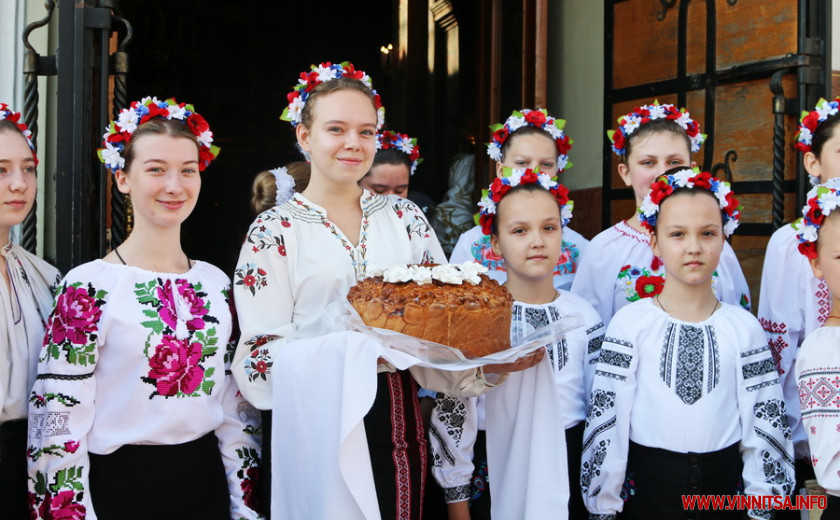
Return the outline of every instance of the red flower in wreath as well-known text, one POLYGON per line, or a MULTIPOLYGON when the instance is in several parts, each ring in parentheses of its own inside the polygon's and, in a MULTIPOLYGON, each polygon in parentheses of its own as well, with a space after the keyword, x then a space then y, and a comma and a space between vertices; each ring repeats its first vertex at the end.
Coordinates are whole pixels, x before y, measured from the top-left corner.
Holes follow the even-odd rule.
POLYGON ((817 257, 817 253, 816 242, 811 242, 808 241, 804 242, 799 242, 798 247, 799 252, 805 256, 810 259, 814 259, 817 257))
POLYGON ((667 180, 657 180, 651 187, 651 191, 650 196, 651 202, 657 205, 661 203, 663 199, 673 193, 673 186, 671 186, 667 180))
POLYGON ((493 135, 493 139, 498 142, 503 143, 506 141, 510 134, 510 132, 507 126, 503 126, 503 127, 496 131, 493 135))
POLYGON ((818 226, 820 226, 823 224, 825 217, 819 205, 818 198, 814 197, 808 200, 808 211, 805 216, 809 221, 818 226))
POLYGON ((622 130, 616 130, 613 136, 613 147, 617 150, 622 150, 625 145, 625 138, 624 134, 622 130))
POLYGON ((546 120, 546 116, 541 111, 537 110, 532 110, 527 113, 524 116, 525 121, 534 126, 541 127, 545 124, 546 120))
POLYGON ((641 276, 637 279, 635 288, 637 293, 640 298, 647 298, 655 296, 661 293, 664 287, 664 277, 660 276, 641 276))
POLYGON ((695 187, 711 190, 712 188, 712 182, 711 184, 712 177, 709 172, 701 172, 701 173, 689 179, 693 183, 695 187))

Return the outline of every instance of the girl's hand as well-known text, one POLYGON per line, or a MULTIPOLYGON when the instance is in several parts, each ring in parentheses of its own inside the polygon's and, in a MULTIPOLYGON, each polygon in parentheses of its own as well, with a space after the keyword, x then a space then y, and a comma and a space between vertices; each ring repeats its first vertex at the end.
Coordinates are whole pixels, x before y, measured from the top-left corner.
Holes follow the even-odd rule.
POLYGON ((492 364, 483 366, 483 370, 485 374, 500 373, 507 373, 525 370, 539 363, 545 357, 545 348, 541 348, 533 352, 516 360, 515 362, 502 364, 492 364))

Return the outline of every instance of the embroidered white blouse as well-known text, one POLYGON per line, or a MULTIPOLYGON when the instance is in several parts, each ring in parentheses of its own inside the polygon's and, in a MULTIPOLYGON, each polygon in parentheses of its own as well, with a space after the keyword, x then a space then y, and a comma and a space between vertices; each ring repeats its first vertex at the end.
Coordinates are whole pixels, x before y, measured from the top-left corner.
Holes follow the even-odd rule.
MULTIPOLYGON (((600 233, 590 242, 585 260, 580 263, 571 291, 587 300, 599 313, 604 323, 608 324, 613 315, 627 304, 659 293, 664 282, 664 266, 652 253, 648 236, 634 229, 624 220, 600 233)), ((721 255, 719 265, 713 276, 712 285, 719 300, 749 309, 749 289, 739 263, 731 247, 727 241, 721 255)))
MULTIPOLYGON (((546 346, 548 361, 554 373, 562 408, 561 420, 565 429, 571 428, 585 419, 588 396, 596 361, 604 334, 604 326, 595 310, 583 299, 566 291, 560 291, 558 297, 550 303, 535 305, 514 301, 511 325, 511 340, 514 344, 532 332, 567 316, 576 315, 581 319, 582 326, 567 333, 566 337, 546 346)), ((429 432, 430 450, 433 458, 432 473, 444 491, 447 503, 470 499, 470 482, 474 471, 473 448, 477 431, 485 429, 485 396, 466 398, 439 396, 432 414, 429 432)))
MULTIPOLYGON (((382 196, 363 190, 360 200, 362 216, 359 244, 353 246, 340 229, 327 219, 326 211, 297 192, 290 200, 259 215, 248 231, 234 276, 234 295, 242 334, 231 367, 245 398, 260 409, 272 409, 272 352, 293 340, 317 337, 332 331, 322 318, 329 303, 345 299, 349 288, 365 275, 368 266, 384 267, 396 264, 427 263, 446 263, 446 258, 422 211, 412 202, 394 195, 382 196)), ((489 387, 481 371, 448 372, 412 366, 411 372, 421 387, 465 395, 478 395, 489 387)))
POLYGON ((799 392, 794 370, 800 345, 810 333, 822 326, 830 312, 831 297, 824 280, 814 276, 807 258, 799 252, 795 229, 790 225, 785 225, 774 232, 767 246, 762 273, 758 314, 780 376, 787 406, 788 419, 792 430, 796 457, 805 459, 809 456, 807 435, 803 427, 800 410, 799 392))
POLYGON ((252 508, 254 477, 259 461, 259 414, 240 395, 228 367, 234 344, 229 279, 216 267, 199 261, 183 274, 158 273, 97 260, 72 269, 62 280, 49 321, 29 408, 29 485, 34 497, 33 511, 39 515, 60 510, 95 519, 88 487, 89 453, 109 454, 126 444, 174 445, 189 442, 213 431, 217 435, 229 485, 231 500, 231 519, 261 519, 252 508))
MULTIPOLYGON (((488 270, 487 275, 502 284, 506 281, 506 273, 503 258, 495 253, 492 249, 488 235, 484 235, 480 226, 475 226, 462 234, 455 245, 450 258, 450 263, 460 263, 472 260, 484 265, 488 270)), ((589 243, 588 239, 566 226, 563 230, 563 247, 561 255, 555 268, 554 279, 555 288, 569 290, 583 255, 589 243)))
POLYGON ((43 341, 46 321, 52 307, 52 291, 60 279, 58 270, 18 245, 10 243, 0 248, 1 267, 9 274, 10 286, 0 277, 0 371, 0 424, 7 421, 27 418, 29 393, 35 380, 37 360, 43 341))
POLYGON ((811 455, 811 460, 818 483, 832 495, 840 497, 840 327, 824 327, 811 332, 802 344, 795 367, 796 377, 798 381, 802 423, 807 434, 811 455))
MULTIPOLYGON (((749 495, 788 495, 793 487, 793 455, 778 375, 760 326, 754 316, 739 307, 725 303, 705 321, 693 323, 676 320, 656 306, 652 299, 643 299, 619 310, 608 326, 596 366, 583 442, 581 488, 586 506, 592 514, 613 515, 624 508, 621 493, 625 478, 629 441, 645 446, 682 453, 718 451, 738 442, 744 464, 742 475, 745 493, 749 495)), ((770 519, 771 511, 750 510, 750 516, 770 519)))

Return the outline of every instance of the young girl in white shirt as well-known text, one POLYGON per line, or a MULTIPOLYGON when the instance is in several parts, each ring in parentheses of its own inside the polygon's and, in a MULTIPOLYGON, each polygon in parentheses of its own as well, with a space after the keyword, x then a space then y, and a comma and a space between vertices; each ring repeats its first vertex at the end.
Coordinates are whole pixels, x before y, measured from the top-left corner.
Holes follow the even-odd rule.
MULTIPOLYGON (((492 125, 491 142, 487 144, 487 155, 496 162, 496 176, 501 177, 503 168, 530 169, 539 171, 550 176, 559 175, 572 166, 567 156, 573 142, 564 132, 565 121, 553 118, 545 109, 522 109, 511 114, 503 124, 492 125)), ((481 226, 475 226, 460 236, 449 259, 453 264, 473 260, 489 268, 488 276, 503 284, 506 278, 504 261, 492 248, 488 234, 483 232, 481 226)), ((554 272, 554 284, 559 290, 570 288, 582 256, 589 241, 567 226, 564 230, 563 247, 554 272)))
MULTIPOLYGON (((599 233, 590 243, 586 260, 581 262, 571 291, 592 303, 606 324, 619 309, 631 302, 655 296, 663 289, 664 275, 661 259, 653 255, 650 246, 650 234, 642 225, 636 212, 632 216, 599 233)), ((620 118, 618 129, 608 132, 614 152, 622 158, 617 170, 625 185, 632 188, 635 198, 635 208, 640 206, 654 179, 668 169, 679 166, 695 166, 690 154, 697 152, 705 139, 697 122, 690 118, 689 113, 672 105, 655 103, 637 108, 620 118)), ((735 254, 729 244, 725 242, 720 262, 710 281, 719 300, 749 309, 749 289, 735 254)))
POLYGON ((367 75, 349 63, 324 63, 312 66, 288 97, 290 103, 281 117, 294 125, 299 147, 311 157, 311 175, 307 188, 282 204, 260 214, 248 231, 234 276, 234 292, 242 335, 231 367, 246 398, 258 408, 271 411, 272 515, 293 518, 420 518, 426 472, 426 443, 417 400, 418 386, 459 395, 478 395, 490 387, 481 370, 450 372, 415 367, 401 371, 373 354, 374 347, 362 335, 341 331, 332 319, 323 319, 331 303, 345 301, 348 290, 374 266, 446 262, 431 226, 415 203, 394 195, 380 196, 361 188, 357 182, 369 171, 376 149, 376 137, 385 113, 367 75))
POLYGON ((0 379, 0 482, 0 511, 10 520, 29 519, 26 470, 27 413, 30 390, 35 380, 37 359, 43 340, 45 324, 52 305, 52 292, 60 277, 56 269, 10 240, 11 228, 22 223, 33 207, 37 189, 37 160, 27 127, 20 122, 21 114, 14 112, 4 103, 0 103, 0 261, 0 379))
MULTIPOLYGON (((740 211, 728 184, 695 169, 679 168, 669 170, 655 181, 640 208, 640 221, 651 230, 651 252, 664 262, 666 277, 663 289, 653 297, 637 301, 619 310, 608 325, 595 371, 583 443, 581 486, 588 511, 599 518, 611 518, 622 511, 622 518, 684 519, 686 515, 682 495, 789 495, 793 485, 792 447, 779 380, 759 323, 747 310, 719 300, 709 286, 727 238, 737 227, 740 211)), ((741 518, 743 511, 702 511, 703 518, 741 518)), ((748 511, 750 518, 771 519, 773 511, 754 509, 748 511)))
MULTIPOLYGON (((794 370, 801 344, 807 336, 822 326, 831 312, 831 294, 824 280, 814 275, 807 258, 799 253, 795 222, 775 230, 767 245, 762 272, 758 317, 763 327, 780 375, 787 406, 788 420, 792 430, 797 464, 797 493, 805 481, 814 477, 808 445, 808 438, 800 415, 799 392, 794 370)), ((840 132, 837 127, 840 122, 840 96, 830 101, 821 98, 813 110, 802 115, 794 146, 803 154, 803 163, 812 184, 837 183, 840 176, 840 132)))
POLYGON ((822 326, 811 332, 803 342, 796 361, 795 370, 801 409, 801 420, 807 435, 810 452, 810 458, 818 483, 827 491, 828 503, 821 516, 822 520, 840 520, 840 209, 840 192, 836 187, 816 186, 809 194, 807 205, 802 210, 803 218, 796 222, 797 236, 800 245, 799 249, 808 260, 816 278, 824 279, 830 291, 831 309, 822 326))
POLYGON ((432 418, 430 437, 434 476, 444 489, 450 520, 490 518, 491 510, 493 518, 568 518, 585 520, 587 515, 580 497, 579 481, 580 451, 591 371, 589 363, 598 352, 604 329, 597 312, 583 299, 553 285, 555 259, 563 249, 565 227, 572 214, 566 188, 546 174, 505 168, 480 203, 482 228, 487 232, 495 254, 504 259, 507 275, 506 286, 514 298, 510 341, 515 344, 534 331, 569 316, 579 317, 579 327, 546 346, 550 395, 539 395, 540 400, 555 397, 556 409, 537 411, 530 393, 547 367, 542 366, 512 375, 503 386, 477 398, 439 397, 432 418), (561 429, 565 430, 565 442, 554 435, 561 429), (558 462, 564 450, 567 460, 558 462))
POLYGON ((189 104, 146 98, 129 106, 107 127, 100 155, 122 193, 130 194, 135 224, 128 238, 102 259, 73 268, 61 282, 49 320, 29 409, 29 487, 32 518, 142 519, 157 518, 258 520, 257 493, 259 472, 259 414, 243 400, 229 371, 230 355, 235 344, 230 281, 216 266, 190 259, 180 244, 181 225, 194 209, 201 186, 201 173, 218 152, 207 122, 189 104))

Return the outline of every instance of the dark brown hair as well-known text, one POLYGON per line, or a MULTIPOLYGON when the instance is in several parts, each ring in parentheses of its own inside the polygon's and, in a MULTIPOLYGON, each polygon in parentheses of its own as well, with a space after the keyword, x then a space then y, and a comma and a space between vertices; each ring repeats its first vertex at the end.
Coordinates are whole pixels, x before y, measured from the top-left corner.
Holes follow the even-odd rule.
POLYGON ((672 120, 666 119, 655 119, 643 124, 634 132, 627 137, 625 141, 625 154, 621 157, 624 162, 628 161, 632 151, 633 143, 643 137, 653 133, 668 132, 684 138, 690 157, 691 153, 691 141, 686 132, 679 124, 672 120))

